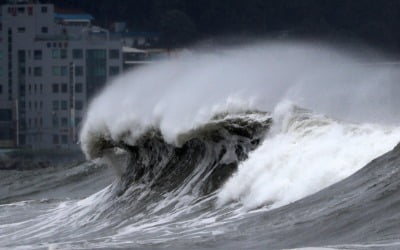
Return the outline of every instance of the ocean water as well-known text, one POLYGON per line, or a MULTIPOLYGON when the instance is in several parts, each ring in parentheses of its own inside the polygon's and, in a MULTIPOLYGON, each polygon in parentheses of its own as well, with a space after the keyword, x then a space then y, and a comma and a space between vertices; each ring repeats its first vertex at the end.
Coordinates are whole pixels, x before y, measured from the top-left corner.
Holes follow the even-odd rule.
POLYGON ((394 65, 371 64, 371 58, 355 56, 351 52, 302 43, 264 44, 191 52, 132 71, 113 80, 91 103, 81 131, 80 144, 87 158, 85 162, 33 170, 0 170, 0 248, 9 249, 400 249, 399 177, 400 151, 400 134, 397 91, 398 74, 394 65))

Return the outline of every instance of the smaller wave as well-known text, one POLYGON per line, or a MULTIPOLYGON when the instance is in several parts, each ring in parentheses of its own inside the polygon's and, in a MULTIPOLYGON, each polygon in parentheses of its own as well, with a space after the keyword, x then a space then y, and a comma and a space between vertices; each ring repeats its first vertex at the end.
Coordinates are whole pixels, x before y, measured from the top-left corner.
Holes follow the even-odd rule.
POLYGON ((273 115, 274 123, 270 133, 259 147, 250 154, 248 159, 240 164, 238 172, 233 175, 222 188, 218 195, 218 205, 221 206, 232 201, 238 201, 248 209, 264 206, 272 208, 280 207, 316 192, 349 176, 375 158, 393 148, 400 141, 400 128, 368 124, 355 124, 342 122, 285 104, 277 107, 273 115))

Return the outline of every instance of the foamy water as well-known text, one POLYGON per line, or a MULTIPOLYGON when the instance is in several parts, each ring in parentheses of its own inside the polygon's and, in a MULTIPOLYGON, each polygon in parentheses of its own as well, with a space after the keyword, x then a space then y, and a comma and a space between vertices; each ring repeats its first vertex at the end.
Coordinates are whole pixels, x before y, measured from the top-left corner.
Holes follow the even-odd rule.
POLYGON ((338 121, 318 114, 314 114, 309 111, 297 112, 296 108, 284 102, 276 110, 273 117, 276 122, 265 140, 255 151, 250 154, 249 159, 240 164, 238 172, 231 177, 218 194, 218 202, 220 206, 232 201, 237 201, 241 203, 247 208, 254 208, 267 205, 271 208, 276 208, 298 200, 320 190, 349 176, 372 160, 392 149, 400 140, 400 127, 366 124, 355 124, 338 121))
POLYGON ((313 246, 331 247, 342 246, 398 246, 400 228, 397 223, 398 181, 399 148, 384 156, 350 178, 346 179, 373 159, 390 150, 400 141, 397 83, 399 78, 395 68, 366 64, 367 60, 356 58, 331 48, 301 43, 272 44, 267 43, 205 52, 194 52, 134 70, 115 79, 91 103, 80 136, 81 146, 88 159, 106 163, 117 172, 112 184, 92 195, 81 195, 81 189, 97 190, 109 183, 105 172, 96 179, 82 166, 76 166, 79 178, 69 178, 65 172, 43 169, 34 179, 17 171, 13 175, 17 184, 14 189, 8 184, 9 173, 1 171, 4 188, 16 191, 1 198, 0 213, 0 247, 20 249, 95 249, 128 248, 153 249, 157 247, 175 249, 215 248, 220 249, 278 249, 313 246), (67 187, 78 195, 71 199, 65 191, 46 197, 56 189, 64 191, 67 187), (36 185, 35 189, 26 188, 27 179, 36 185), (322 190, 314 199, 301 199, 322 190), (329 186, 342 180, 345 185, 329 186))

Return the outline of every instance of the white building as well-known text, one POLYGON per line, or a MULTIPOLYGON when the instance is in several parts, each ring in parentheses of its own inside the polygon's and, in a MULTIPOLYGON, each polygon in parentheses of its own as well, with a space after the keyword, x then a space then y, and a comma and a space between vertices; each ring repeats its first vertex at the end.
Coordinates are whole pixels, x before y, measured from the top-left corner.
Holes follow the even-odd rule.
POLYGON ((108 30, 93 26, 91 22, 94 17, 83 13, 68 13, 54 9, 54 5, 35 3, 31 1, 12 1, 1 7, 0 75, 0 146, 24 146, 33 148, 76 147, 76 140, 83 114, 88 102, 104 85, 108 79, 122 71, 121 39, 111 39, 108 30), (10 111, 13 115, 10 122, 10 111))

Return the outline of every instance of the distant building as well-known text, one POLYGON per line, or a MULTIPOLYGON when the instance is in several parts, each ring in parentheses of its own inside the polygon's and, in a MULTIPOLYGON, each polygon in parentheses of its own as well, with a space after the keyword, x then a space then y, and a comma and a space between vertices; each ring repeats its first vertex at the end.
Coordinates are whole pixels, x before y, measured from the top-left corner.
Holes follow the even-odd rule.
POLYGON ((129 47, 124 46, 122 49, 123 59, 123 66, 124 70, 127 70, 135 67, 141 65, 145 65, 153 62, 157 60, 168 58, 170 57, 170 54, 168 50, 164 49, 141 49, 129 47))
POLYGON ((93 17, 89 14, 73 11, 55 9, 53 4, 42 4, 31 1, 20 1, 13 1, 1 7, 0 74, 0 147, 9 147, 18 146, 35 148, 76 147, 77 135, 84 111, 89 101, 104 85, 107 79, 120 73, 123 69, 122 40, 113 38, 108 30, 92 25, 93 17))
POLYGON ((135 32, 129 31, 126 27, 126 23, 122 22, 116 22, 111 25, 111 35, 113 38, 120 39, 125 47, 133 47, 143 49, 153 48, 158 46, 161 34, 158 32, 143 32, 133 31, 135 32))

